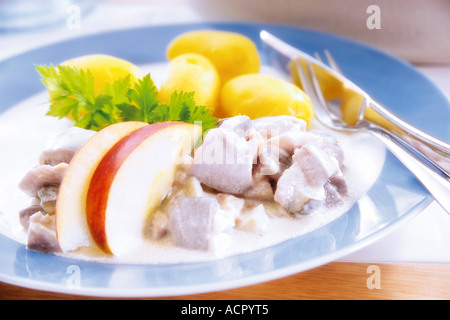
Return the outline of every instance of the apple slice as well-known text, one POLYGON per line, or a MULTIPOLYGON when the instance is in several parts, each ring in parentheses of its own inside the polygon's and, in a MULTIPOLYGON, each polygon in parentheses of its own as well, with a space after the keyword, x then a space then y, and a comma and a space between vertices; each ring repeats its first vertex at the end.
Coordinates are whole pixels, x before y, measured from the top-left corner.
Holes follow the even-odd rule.
POLYGON ((59 189, 56 205, 56 227, 57 239, 63 252, 71 251, 81 247, 96 246, 91 237, 87 223, 85 213, 86 197, 92 175, 103 157, 115 143, 132 132, 138 129, 148 125, 146 122, 130 121, 114 124, 106 127, 95 134, 80 148, 71 161, 65 173, 59 189))
POLYGON ((133 249, 144 241, 143 228, 148 217, 160 204, 172 187, 176 171, 183 156, 191 153, 198 139, 201 138, 202 128, 197 125, 181 122, 161 122, 144 127, 123 138, 113 146, 100 162, 91 179, 86 200, 86 218, 92 237, 100 249, 104 252, 119 255, 133 249))

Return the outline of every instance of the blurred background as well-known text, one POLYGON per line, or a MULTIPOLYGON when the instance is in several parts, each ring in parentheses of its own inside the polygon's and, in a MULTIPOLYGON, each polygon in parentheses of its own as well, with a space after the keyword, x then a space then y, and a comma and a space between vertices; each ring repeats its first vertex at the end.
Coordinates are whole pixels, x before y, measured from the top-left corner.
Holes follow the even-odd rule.
POLYGON ((205 18, 216 19, 254 21, 286 24, 319 30, 353 38, 376 46, 415 63, 450 63, 450 38, 447 34, 450 30, 450 1, 444 0, 325 0, 318 1, 310 0, 229 0, 225 1, 217 0, 188 0, 189 5, 205 18))
MULTIPOLYGON (((24 41, 17 46, 25 45, 27 38, 24 34, 39 37, 39 32, 46 31, 45 38, 35 39, 35 42, 45 42, 92 32, 138 26, 171 23, 181 23, 203 21, 235 21, 262 22, 304 27, 349 37, 375 46, 416 64, 450 64, 450 38, 447 34, 450 30, 450 0, 444 0, 304 0, 133 0, 0 0, 0 36, 6 40, 13 36, 24 41)), ((1 47, 2 53, 12 48, 1 47)))

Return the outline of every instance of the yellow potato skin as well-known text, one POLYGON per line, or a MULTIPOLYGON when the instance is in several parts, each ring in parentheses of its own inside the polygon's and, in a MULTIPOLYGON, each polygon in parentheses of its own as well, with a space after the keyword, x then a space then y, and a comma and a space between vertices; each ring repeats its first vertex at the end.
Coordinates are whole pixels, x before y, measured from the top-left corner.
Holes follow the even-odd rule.
POLYGON ((168 104, 171 96, 174 91, 194 92, 194 98, 197 105, 203 105, 207 107, 214 113, 217 107, 219 91, 221 85, 220 78, 216 69, 212 63, 205 56, 195 53, 186 53, 176 57, 169 62, 169 69, 167 78, 161 85, 158 96, 159 101, 168 104))
MULTIPOLYGON (((105 91, 106 83, 111 83, 128 75, 130 75, 130 79, 131 83, 135 83, 139 79, 143 77, 144 75, 140 68, 130 62, 120 58, 103 54, 93 54, 89 55, 81 56, 62 62, 61 65, 66 66, 75 67, 79 69, 85 70, 89 69, 91 71, 94 81, 94 90, 97 95, 105 91)), ((66 116, 68 119, 73 120, 72 112, 66 116)), ((79 111, 78 116, 82 116, 86 113, 79 111)), ((51 90, 49 93, 50 97, 52 96, 51 90)))
MULTIPOLYGON (((344 89, 342 81, 336 78, 326 70, 313 65, 313 69, 319 85, 325 100, 329 100, 340 99, 344 93, 345 87, 344 89)), ((294 64, 290 66, 291 76, 294 84, 296 84, 299 88, 303 89, 299 74, 298 73, 297 68, 294 64)))
POLYGON ((289 115, 305 120, 308 126, 312 123, 314 112, 311 100, 300 88, 286 81, 270 76, 262 74, 249 74, 236 77, 229 81, 222 87, 219 98, 220 104, 220 114, 224 117, 229 117, 241 114, 249 116, 252 119, 268 116, 289 115))
POLYGON ((169 45, 167 51, 167 56, 170 61, 177 56, 184 53, 192 52, 201 54, 208 58, 215 66, 220 76, 223 85, 230 79, 243 74, 254 73, 258 73, 260 69, 260 58, 255 44, 248 38, 240 34, 225 31, 205 30, 199 30, 185 33, 175 38, 169 45))
MULTIPOLYGON (((344 92, 342 98, 340 107, 343 121, 350 126, 356 125, 359 120, 359 116, 364 102, 364 98, 360 94, 356 92, 351 88, 344 88, 344 92)), ((368 121, 376 124, 385 129, 399 133, 404 134, 402 130, 386 119, 369 106, 368 105, 364 111, 364 119, 368 121)))
POLYGON ((65 65, 82 69, 89 69, 92 73, 94 80, 94 84, 96 95, 104 91, 106 83, 111 83, 130 74, 132 84, 144 75, 140 68, 128 61, 117 57, 103 54, 92 54, 78 57, 63 62, 61 65, 65 65))

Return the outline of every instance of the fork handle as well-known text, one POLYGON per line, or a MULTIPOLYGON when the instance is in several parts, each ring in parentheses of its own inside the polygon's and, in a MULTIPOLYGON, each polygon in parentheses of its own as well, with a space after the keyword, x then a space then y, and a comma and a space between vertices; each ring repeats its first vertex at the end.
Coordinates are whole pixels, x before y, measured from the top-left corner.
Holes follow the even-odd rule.
POLYGON ((444 174, 448 177, 450 177, 450 145, 418 129, 399 118, 380 103, 372 100, 367 103, 372 109, 382 117, 389 122, 389 127, 383 126, 384 129, 388 131, 410 147, 415 150, 435 166, 444 174))
POLYGON ((433 170, 423 162, 414 154, 401 143, 391 133, 381 129, 371 129, 371 133, 375 135, 378 139, 382 141, 389 150, 410 170, 448 214, 450 214, 450 179, 447 178, 433 170))

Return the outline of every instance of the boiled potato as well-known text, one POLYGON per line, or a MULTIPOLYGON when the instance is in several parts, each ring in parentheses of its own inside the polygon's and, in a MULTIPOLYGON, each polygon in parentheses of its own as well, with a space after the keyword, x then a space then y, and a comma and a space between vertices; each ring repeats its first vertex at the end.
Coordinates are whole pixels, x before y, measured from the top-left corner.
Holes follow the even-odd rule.
POLYGON ((312 122, 314 113, 311 101, 307 95, 298 87, 286 81, 270 76, 262 74, 249 74, 236 77, 227 82, 222 88, 219 96, 220 106, 220 114, 224 117, 229 117, 241 114, 246 115, 253 119, 268 116, 288 115, 303 119, 309 126, 312 122))
POLYGON ((363 108, 364 99, 361 95, 350 88, 345 88, 342 96, 340 108, 341 107, 342 120, 343 118, 344 122, 351 126, 355 125, 358 121, 362 106, 363 108))
POLYGON ((216 110, 220 86, 220 79, 217 71, 213 64, 204 56, 196 53, 186 53, 176 57, 169 62, 169 69, 167 78, 161 85, 159 92, 158 98, 160 102, 169 103, 171 94, 175 91, 195 92, 194 97, 196 104, 205 106, 211 109, 212 114, 216 110))
MULTIPOLYGON (((135 83, 139 79, 143 77, 144 75, 140 68, 128 61, 117 57, 103 54, 93 54, 78 57, 62 62, 61 65, 75 67, 79 69, 85 70, 89 69, 94 79, 94 90, 97 95, 104 92, 107 83, 111 83, 116 80, 124 78, 129 75, 131 83, 135 83)), ((86 113, 80 110, 78 113, 79 118, 86 113)), ((73 120, 72 112, 66 118, 73 120)), ((52 97, 52 91, 48 92, 52 97)))
POLYGON ((354 89, 345 87, 343 95, 341 102, 340 108, 343 120, 350 126, 356 125, 359 120, 361 108, 365 107, 364 114, 364 119, 376 124, 383 128, 400 133, 404 133, 396 126, 379 114, 373 109, 369 105, 366 108, 364 98, 357 92, 354 89))
POLYGON ((103 54, 92 54, 78 57, 70 60, 65 61, 60 65, 65 65, 82 69, 90 69, 94 79, 94 84, 96 95, 104 91, 106 83, 111 83, 130 74, 132 84, 144 75, 140 68, 128 61, 117 57, 103 54))
POLYGON ((171 60, 177 56, 184 53, 192 52, 201 54, 208 58, 215 66, 219 74, 223 85, 230 79, 242 74, 255 73, 259 72, 260 66, 260 60, 256 46, 250 39, 240 34, 225 31, 203 30, 185 33, 176 38, 169 44, 167 52, 168 59, 171 60))
MULTIPOLYGON (((313 69, 318 83, 324 96, 325 100, 329 101, 330 100, 341 99, 344 93, 343 83, 333 75, 326 70, 319 67, 313 65, 313 69)), ((302 84, 297 69, 296 65, 291 65, 290 68, 291 72, 291 76, 294 83, 302 89, 302 84)))

